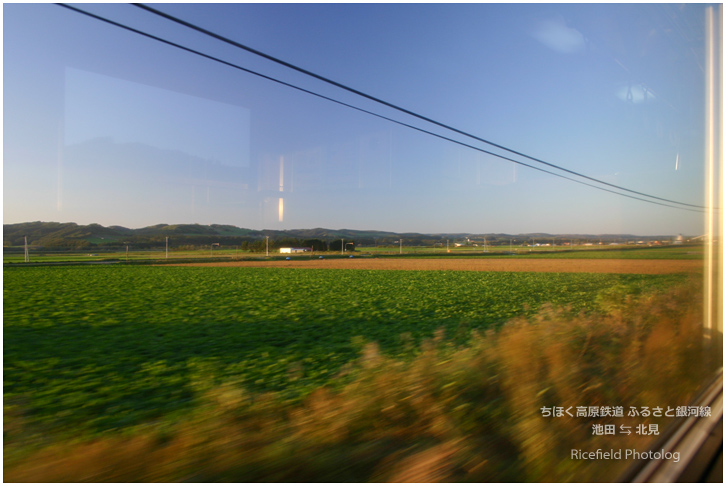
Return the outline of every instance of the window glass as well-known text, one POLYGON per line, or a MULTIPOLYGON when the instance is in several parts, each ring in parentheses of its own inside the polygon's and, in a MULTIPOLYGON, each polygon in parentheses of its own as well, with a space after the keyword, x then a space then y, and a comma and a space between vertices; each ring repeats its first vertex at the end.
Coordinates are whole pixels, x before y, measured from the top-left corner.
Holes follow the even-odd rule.
POLYGON ((85 475, 99 481, 571 481, 615 480, 655 440, 665 435, 672 418, 721 367, 721 8, 702 4, 405 4, 162 4, 148 10, 126 4, 4 4, 3 9, 4 309, 6 464, 16 481, 78 481, 85 475), (88 462, 117 439, 125 444, 99 469, 52 447, 89 440, 88 462), (54 471, 28 466, 40 454, 54 455, 66 466, 54 471), (140 441, 144 467, 129 472, 126 461, 133 456, 127 437, 140 441), (224 263, 231 268, 150 266, 171 262, 224 263), (209 449, 182 443, 185 431, 208 439, 209 449), (154 440, 174 444, 180 452, 170 460, 154 440), (298 270, 249 267, 290 261, 298 270), (240 445, 223 446, 224 426, 240 445), (621 457, 582 457, 600 451, 621 452, 621 457), (252 451, 237 470, 241 450, 252 451), (252 427, 267 439, 243 432, 252 427))

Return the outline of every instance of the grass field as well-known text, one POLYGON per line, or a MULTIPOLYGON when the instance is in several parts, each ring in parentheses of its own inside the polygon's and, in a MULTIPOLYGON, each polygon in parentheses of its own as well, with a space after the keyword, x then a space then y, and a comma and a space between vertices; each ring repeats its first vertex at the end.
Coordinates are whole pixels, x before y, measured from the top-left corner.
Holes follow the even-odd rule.
MULTIPOLYGON (((87 251, 83 252, 67 251, 31 251, 29 257, 30 263, 61 262, 87 262, 110 261, 135 262, 149 260, 165 260, 166 252, 162 250, 136 250, 128 252, 128 258, 125 251, 87 251)), ((260 258, 260 254, 226 249, 213 251, 205 250, 178 250, 169 252, 169 259, 193 259, 222 258, 229 259, 256 256, 260 258)), ((24 263, 24 253, 16 251, 12 253, 4 253, 3 263, 24 263)))
MULTIPOLYGON (((123 265, 8 267, 4 269, 4 399, 6 480, 27 481, 357 481, 542 481, 612 479, 618 468, 580 467, 566 461, 566 447, 609 446, 587 432, 588 424, 543 421, 536 413, 546 404, 661 405, 687 398, 699 383, 679 363, 696 363, 708 371, 715 365, 702 357, 698 293, 688 275, 360 270, 273 268, 140 266, 123 265), (549 450, 533 447, 529 437, 555 445, 549 450)), ((631 444, 645 444, 646 438, 636 437, 631 444)))
MULTIPOLYGON (((359 256, 366 256, 394 258, 406 257, 455 258, 560 258, 587 259, 680 259, 699 260, 703 259, 703 245, 673 245, 653 247, 634 246, 624 247, 579 246, 573 247, 534 247, 530 248, 516 247, 510 252, 509 247, 491 247, 485 252, 483 248, 472 248, 468 247, 454 248, 449 252, 441 248, 411 247, 403 247, 401 254, 397 248, 369 247, 359 247, 352 254, 359 256)), ((132 250, 128 254, 123 250, 113 251, 93 250, 81 252, 30 250, 30 263, 52 262, 130 261, 135 262, 150 260, 166 260, 166 253, 163 248, 153 250, 132 250)), ((170 260, 189 259, 220 259, 224 260, 265 258, 265 254, 226 248, 220 249, 179 250, 172 248, 167 255, 170 260)), ((23 248, 7 248, 3 256, 3 263, 15 264, 24 262, 23 248)), ((341 255, 339 251, 323 253, 328 257, 350 257, 351 251, 341 255)), ((292 255, 291 258, 317 258, 321 253, 311 254, 292 255)), ((276 251, 270 251, 270 258, 284 258, 291 255, 283 255, 276 251)))

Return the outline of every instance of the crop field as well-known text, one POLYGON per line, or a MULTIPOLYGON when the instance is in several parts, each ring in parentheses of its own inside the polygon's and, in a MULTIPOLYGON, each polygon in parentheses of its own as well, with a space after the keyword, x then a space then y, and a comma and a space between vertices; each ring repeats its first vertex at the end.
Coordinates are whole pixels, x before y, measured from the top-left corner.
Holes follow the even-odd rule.
MULTIPOLYGON (((371 257, 394 258, 474 259, 498 258, 515 259, 605 259, 690 260, 703 260, 704 250, 703 245, 672 245, 655 247, 631 246, 614 246, 536 247, 532 248, 514 247, 511 252, 508 246, 489 247, 489 249, 467 247, 453 248, 448 252, 440 247, 404 247, 400 250, 396 248, 370 247, 358 247, 354 253, 349 251, 342 255, 338 252, 323 252, 328 258, 347 257, 351 255, 371 257)), ((163 261, 167 259, 167 254, 163 248, 153 249, 133 249, 127 253, 123 249, 113 250, 57 251, 30 249, 30 263, 51 262, 84 262, 117 261, 126 262, 163 261)), ((229 261, 249 259, 262 259, 266 257, 265 253, 256 253, 232 247, 189 250, 171 247, 168 253, 168 260, 197 259, 215 259, 221 261, 229 261)), ((22 246, 4 249, 3 262, 7 264, 24 263, 24 254, 22 246)), ((317 258, 321 253, 317 252, 313 255, 293 255, 292 258, 301 259, 317 258)), ((270 258, 282 258, 282 254, 275 250, 270 250, 270 258)))
MULTIPOLYGON (((110 251, 35 251, 31 250, 29 257, 30 263, 69 262, 129 261, 130 262, 150 260, 163 260, 166 256, 164 249, 152 249, 148 250, 133 250, 127 254, 124 250, 110 251)), ((176 250, 168 252, 171 259, 185 259, 194 258, 198 259, 217 258, 233 259, 253 255, 251 252, 225 249, 212 251, 207 250, 176 250)), ((12 253, 6 252, 3 256, 3 263, 24 263, 24 255, 22 249, 16 249, 12 253)))
POLYGON ((442 328, 446 340, 457 346, 466 343, 472 330, 494 329, 515 316, 534 314, 544 303, 568 307, 571 313, 595 311, 612 301, 653 288, 665 288, 687 278, 681 274, 658 275, 620 274, 353 270, 277 268, 134 266, 92 266, 5 268, 4 274, 4 396, 7 410, 21 410, 25 420, 79 434, 121 428, 172 415, 189 407, 200 391, 220 380, 234 382, 250 392, 278 391, 293 400, 320 386, 343 380, 340 371, 359 356, 365 342, 376 342, 386 356, 406 359, 416 354, 420 342, 442 328))

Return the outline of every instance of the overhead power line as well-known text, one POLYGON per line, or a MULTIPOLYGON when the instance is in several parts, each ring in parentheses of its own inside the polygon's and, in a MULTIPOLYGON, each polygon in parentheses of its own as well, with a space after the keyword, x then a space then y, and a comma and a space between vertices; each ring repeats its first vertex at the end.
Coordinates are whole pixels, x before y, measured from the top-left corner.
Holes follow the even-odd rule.
POLYGON ((62 7, 120 28, 168 45, 259 77, 276 83, 335 103, 391 122, 459 145, 504 160, 545 173, 593 188, 621 196, 657 205, 694 212, 703 212, 703 211, 674 206, 621 193, 562 175, 493 152, 417 127, 329 97, 257 72, 187 47, 106 18, 65 4, 56 4, 62 7))
POLYGON ((143 4, 136 3, 132 5, 199 32, 233 46, 244 50, 319 80, 409 115, 505 151, 588 180, 624 191, 653 199, 691 207, 705 209, 705 206, 690 204, 656 196, 626 188, 594 178, 523 153, 437 121, 389 102, 323 76, 233 40, 171 15, 143 4))

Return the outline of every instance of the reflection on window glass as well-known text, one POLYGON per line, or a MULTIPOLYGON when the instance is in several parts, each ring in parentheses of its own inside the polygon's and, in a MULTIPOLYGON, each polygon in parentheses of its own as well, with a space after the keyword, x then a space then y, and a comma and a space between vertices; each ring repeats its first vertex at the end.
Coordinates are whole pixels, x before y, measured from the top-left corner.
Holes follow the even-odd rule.
POLYGON ((655 454, 674 470, 693 460, 687 450, 659 448, 682 421, 706 425, 722 411, 695 399, 722 366, 721 7, 701 4, 532 5, 254 4, 67 5, 9 4, 4 6, 4 368, 5 478, 12 481, 273 481, 513 482, 612 481, 655 454))

